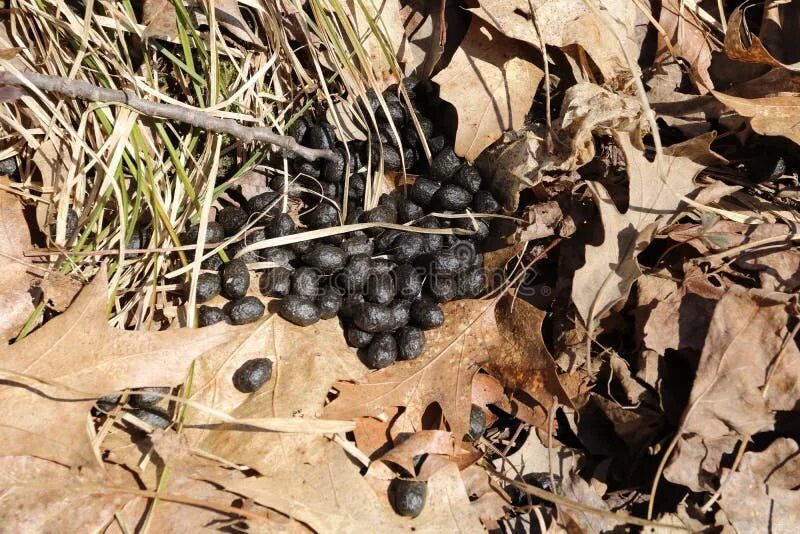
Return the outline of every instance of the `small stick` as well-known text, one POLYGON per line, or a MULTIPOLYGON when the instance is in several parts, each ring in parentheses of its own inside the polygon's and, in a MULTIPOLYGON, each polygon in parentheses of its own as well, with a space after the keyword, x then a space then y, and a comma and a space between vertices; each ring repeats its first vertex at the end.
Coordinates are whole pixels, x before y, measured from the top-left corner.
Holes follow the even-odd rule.
POLYGON ((278 135, 269 128, 244 126, 230 119, 215 117, 198 110, 189 109, 174 105, 144 100, 131 91, 110 89, 97 86, 84 81, 29 72, 17 74, 5 71, 0 73, 0 84, 25 87, 32 85, 40 90, 78 99, 94 102, 107 102, 123 104, 144 115, 173 120, 218 133, 226 133, 246 143, 263 142, 295 154, 309 161, 320 159, 333 160, 338 156, 331 150, 318 149, 302 146, 293 137, 278 135))

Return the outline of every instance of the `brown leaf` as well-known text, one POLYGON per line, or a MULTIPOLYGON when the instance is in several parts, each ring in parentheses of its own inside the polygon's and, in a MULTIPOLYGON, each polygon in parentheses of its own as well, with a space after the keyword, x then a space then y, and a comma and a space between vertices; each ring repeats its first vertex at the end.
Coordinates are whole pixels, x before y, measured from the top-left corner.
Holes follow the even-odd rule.
POLYGON ((635 5, 621 0, 604 0, 602 8, 613 15, 609 18, 624 41, 622 45, 609 31, 603 22, 596 17, 582 0, 481 0, 480 7, 469 10, 507 36, 530 44, 539 49, 542 41, 547 45, 562 48, 565 53, 572 57, 573 62, 579 63, 578 46, 589 55, 608 83, 619 77, 627 78, 631 75, 624 55, 622 46, 632 51, 639 48, 633 37, 637 11, 635 5), (542 32, 540 38, 535 28, 542 32), (534 17, 537 24, 533 24, 534 17))
POLYGON ((39 286, 44 293, 44 297, 48 300, 56 311, 62 312, 68 308, 83 287, 83 284, 69 277, 57 272, 50 272, 41 282, 39 286))
POLYGON ((0 402, 4 407, 0 417, 0 442, 6 443, 2 452, 7 455, 25 454, 53 460, 68 465, 84 465, 94 461, 85 425, 89 410, 97 397, 124 389, 147 386, 172 386, 185 380, 190 362, 205 352, 214 349, 223 354, 256 327, 259 323, 238 327, 222 324, 204 328, 201 335, 194 329, 176 329, 159 332, 124 331, 113 328, 106 322, 107 282, 105 271, 101 270, 93 282, 84 288, 69 309, 21 341, 0 351, 4 380, 0 388, 0 402))
POLYGON ((27 260, 22 257, 22 252, 32 247, 30 232, 23 211, 23 206, 16 195, 0 190, 0 211, 3 215, 0 221, 0 344, 5 345, 18 334, 34 310, 32 298, 28 291, 30 286, 30 276, 28 272, 27 260))
POLYGON ((627 134, 615 136, 625 155, 629 180, 629 206, 625 214, 620 213, 607 191, 601 184, 592 182, 589 185, 603 220, 604 240, 599 246, 586 246, 585 265, 575 272, 572 293, 573 301, 588 330, 593 331, 597 320, 616 303, 627 296, 633 283, 641 274, 636 256, 652 238, 660 218, 674 214, 681 203, 680 197, 689 193, 696 188, 693 182, 695 175, 717 158, 709 149, 714 134, 696 138, 670 147, 663 152, 663 175, 665 182, 659 177, 657 164, 646 159, 642 150, 635 148, 627 134))
POLYGON ((455 456, 460 449, 454 436, 451 432, 435 430, 423 430, 410 435, 400 436, 395 447, 377 459, 385 463, 389 462, 401 467, 410 475, 415 474, 415 457, 422 454, 435 454, 451 456, 455 456))
MULTIPOLYGON (((357 383, 340 382, 335 385, 340 395, 324 409, 324 416, 331 418, 353 418, 359 416, 377 416, 394 406, 405 406, 407 415, 416 430, 420 430, 423 413, 431 403, 438 403, 454 435, 460 436, 467 433, 471 398, 471 382, 479 367, 485 364, 501 382, 510 387, 533 387, 543 382, 539 374, 553 364, 543 345, 539 328, 534 321, 539 312, 529 311, 532 306, 518 299, 512 308, 509 297, 505 297, 496 310, 493 301, 466 300, 447 303, 443 307, 446 319, 442 327, 426 332, 426 350, 417 360, 396 363, 390 367, 370 374, 357 383), (520 332, 519 324, 524 324, 525 328, 520 332)), ((560 394, 551 390, 550 395, 560 394)))
POLYGON ((238 39, 246 43, 250 43, 261 47, 263 44, 260 39, 249 27, 244 19, 238 4, 238 0, 220 0, 215 3, 215 15, 219 24, 238 39))
POLYGON ((174 41, 178 38, 177 21, 177 17, 174 6, 171 0, 145 0, 142 5, 142 22, 146 27, 142 35, 144 39, 152 38, 163 39, 170 41, 174 41))
POLYGON ((543 77, 543 71, 533 64, 521 44, 504 36, 481 19, 474 17, 465 37, 448 66, 437 74, 432 80, 440 85, 440 97, 456 108, 459 122, 454 148, 455 152, 470 161, 474 160, 483 150, 500 137, 503 131, 520 128, 531 105, 537 88, 543 77))
POLYGON ((503 387, 497 379, 488 374, 480 373, 473 378, 471 398, 472 403, 484 409, 484 412, 490 415, 488 411, 488 405, 494 405, 507 412, 510 411, 510 403, 504 392, 503 387))
POLYGON ((793 71, 800 72, 800 63, 786 64, 777 60, 758 36, 752 34, 747 30, 744 18, 745 6, 741 6, 736 8, 730 16, 728 22, 728 29, 724 41, 724 52, 731 58, 742 62, 767 64, 771 66, 784 68, 793 71))
POLYGON ((680 0, 668 0, 661 2, 659 22, 669 38, 672 46, 671 52, 664 42, 665 36, 659 32, 659 57, 663 59, 672 58, 672 52, 688 64, 700 94, 705 94, 715 86, 708 71, 712 60, 712 53, 718 50, 709 37, 709 33, 694 11, 684 8, 680 0))
MULTIPOLYGON (((741 435, 750 435, 772 429, 776 411, 793 410, 800 398, 800 350, 791 338, 782 350, 788 334, 786 327, 788 316, 784 303, 735 286, 724 294, 714 311, 692 389, 679 431, 682 453, 699 458, 709 454, 695 451, 700 445, 707 451, 716 440, 735 440, 741 435), (695 440, 692 447, 686 440, 692 437, 700 437, 700 444, 695 440)), ((681 461, 680 454, 676 454, 665 472, 667 479, 678 481, 685 477, 686 463, 681 461), (673 463, 684 468, 673 473, 673 463)))
POLYGON ((800 465, 798 461, 798 445, 794 440, 786 438, 778 438, 768 448, 761 452, 749 452, 745 454, 738 470, 732 473, 726 470, 730 477, 723 485, 720 506, 737 532, 792 532, 800 520, 800 477, 800 465))
MULTIPOLYGON (((569 532, 583 532, 587 533, 600 532, 611 530, 624 521, 616 522, 605 517, 575 508, 567 507, 559 507, 559 511, 563 518, 569 532)), ((590 485, 573 470, 563 481, 563 491, 566 498, 598 510, 609 511, 609 507, 590 485)))
POLYGON ((400 412, 400 408, 396 408, 388 412, 384 418, 379 419, 371 417, 359 417, 356 421, 355 429, 353 431, 356 444, 362 452, 372 459, 374 459, 385 451, 391 447, 392 437, 390 430, 395 420, 400 412))
POLYGON ((800 96, 777 96, 762 98, 754 98, 750 99, 737 97, 718 92, 712 91, 713 95, 721 102, 740 115, 749 118, 751 127, 758 133, 764 135, 783 136, 800 145, 800 96))

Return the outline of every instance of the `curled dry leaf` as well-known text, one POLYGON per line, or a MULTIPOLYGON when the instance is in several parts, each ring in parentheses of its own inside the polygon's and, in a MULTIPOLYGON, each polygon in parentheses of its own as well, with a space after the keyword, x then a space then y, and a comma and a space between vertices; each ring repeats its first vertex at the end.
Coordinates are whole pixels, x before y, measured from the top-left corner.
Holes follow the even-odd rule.
MULTIPOLYGON (((777 411, 793 410, 800 395, 800 352, 795 341, 790 339, 786 326, 788 319, 785 302, 773 300, 754 291, 749 292, 736 285, 723 295, 714 311, 692 389, 679 431, 680 445, 665 472, 666 479, 694 488, 699 467, 688 462, 686 458, 702 458, 710 455, 708 451, 716 444, 722 443, 727 447, 741 435, 751 435, 772 429, 777 411)), ((721 456, 721 452, 715 451, 713 455, 721 456)))
POLYGON ((405 470, 407 475, 415 475, 415 457, 424 454, 435 454, 453 456, 462 451, 452 433, 447 431, 433 430, 423 430, 410 435, 401 436, 396 441, 396 446, 380 457, 378 461, 395 464, 405 470))
POLYGON ((0 350, 3 380, 0 390, 0 403, 5 407, 0 414, 0 442, 4 443, 3 455, 31 455, 75 466, 93 463, 95 459, 86 428, 88 412, 97 397, 127 388, 150 386, 172 386, 185 380, 189 365, 197 356, 214 349, 223 354, 230 351, 256 327, 258 323, 238 327, 222 324, 204 328, 202 337, 193 329, 178 329, 156 332, 118 330, 110 326, 106 319, 108 278, 102 268, 93 282, 84 288, 65 313, 51 320, 39 330, 11 346, 0 350))
POLYGON ((530 108, 537 88, 543 77, 543 72, 533 62, 524 45, 506 37, 481 19, 474 17, 465 37, 448 66, 437 74, 432 80, 440 85, 440 97, 454 106, 458 114, 458 126, 454 147, 455 152, 470 161, 474 160, 485 148, 498 139, 504 131, 521 128, 526 115, 530 108))
POLYGON ((0 345, 5 345, 18 334, 34 310, 33 299, 29 292, 30 284, 29 266, 26 259, 22 257, 22 251, 30 249, 32 245, 30 231, 25 218, 22 205, 17 196, 5 191, 0 191, 0 211, 3 215, 0 219, 0 345))
POLYGON ((604 240, 599 246, 586 246, 585 265, 576 271, 573 282, 572 299, 588 330, 593 331, 597 320, 616 303, 627 296, 633 283, 642 274, 635 257, 652 238, 657 228, 659 220, 675 214, 681 203, 681 198, 695 189, 694 178, 706 166, 719 159, 710 149, 713 133, 675 145, 663 151, 663 165, 660 176, 657 162, 649 162, 640 148, 635 147, 627 135, 616 135, 616 139, 625 156, 629 181, 629 208, 624 214, 620 213, 606 189, 599 183, 590 182, 589 186, 603 220, 604 240))
POLYGON ((718 47, 712 41, 709 30, 692 10, 686 9, 680 0, 667 0, 661 2, 659 22, 670 40, 671 48, 666 46, 664 35, 659 32, 659 49, 657 53, 660 60, 667 62, 671 59, 680 59, 689 65, 692 76, 695 81, 699 94, 706 94, 709 90, 714 88, 714 84, 708 71, 712 60, 712 53, 717 51, 718 47), (672 51, 677 57, 671 58, 672 51))
POLYGON ((763 135, 780 136, 785 137, 800 145, 800 96, 778 96, 748 99, 729 95, 713 90, 712 94, 721 102, 740 115, 749 118, 750 126, 758 133, 763 135))
POLYGON ((512 297, 503 297, 495 307, 495 301, 466 300, 447 303, 443 307, 446 319, 442 327, 427 332, 426 350, 417 360, 396 363, 388 368, 370 374, 356 382, 340 382, 335 385, 340 395, 323 410, 326 417, 339 419, 379 415, 392 407, 403 406, 415 430, 421 429, 422 416, 429 404, 438 403, 454 435, 460 436, 467 433, 471 403, 471 382, 479 367, 484 366, 508 388, 534 389, 538 393, 549 387, 548 395, 566 396, 548 377, 555 377, 554 365, 543 344, 537 310, 522 300, 513 301, 512 297))
POLYGON ((783 63, 774 57, 759 37, 750 33, 747 29, 744 18, 746 6, 741 6, 736 8, 730 16, 728 22, 728 29, 724 41, 724 50, 727 56, 736 60, 749 63, 760 63, 793 71, 800 72, 800 62, 791 64, 783 63))
MULTIPOLYGON (((586 511, 571 507, 562 506, 558 508, 560 513, 563 517, 561 520, 568 532, 582 532, 587 533, 608 531, 624 523, 624 521, 617 522, 603 516, 586 511)), ((578 475, 577 471, 572 471, 565 478, 562 485, 564 497, 594 509, 609 512, 609 507, 597 493, 590 484, 578 475)))

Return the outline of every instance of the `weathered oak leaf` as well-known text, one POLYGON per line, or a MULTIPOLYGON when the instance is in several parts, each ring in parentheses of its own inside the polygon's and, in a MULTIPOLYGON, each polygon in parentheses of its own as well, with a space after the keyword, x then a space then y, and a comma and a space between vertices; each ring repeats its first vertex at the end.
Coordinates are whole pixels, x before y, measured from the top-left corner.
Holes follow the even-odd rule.
POLYGON ((204 328, 200 336, 195 329, 175 329, 159 332, 125 331, 112 328, 106 321, 107 285, 105 270, 101 270, 91 284, 84 288, 66 312, 48 322, 39 330, 11 346, 0 349, 3 380, 0 384, 0 439, 4 456, 31 455, 75 466, 88 464, 94 461, 86 425, 89 410, 97 397, 127 388, 150 386, 171 386, 182 382, 186 377, 189 364, 197 357, 210 350, 229 351, 259 323, 238 327, 222 324, 204 328))
POLYGON ((26 260, 21 257, 22 251, 32 247, 30 232, 25 219, 22 205, 17 196, 5 191, 0 191, 0 211, 3 215, 0 219, 0 344, 4 345, 18 334, 34 309, 32 298, 28 291, 30 287, 30 277, 26 260))
POLYGON ((465 37, 448 66, 436 75, 432 80, 440 85, 440 97, 455 107, 458 114, 458 126, 454 148, 455 152, 471 162, 487 147, 499 138, 504 131, 521 128, 525 117, 532 103, 537 88, 543 77, 543 71, 532 62, 523 44, 505 36, 480 18, 474 17, 465 37))
POLYGON ((776 96, 761 98, 743 98, 729 95, 714 90, 712 94, 721 102, 741 116, 749 118, 751 127, 759 134, 785 137, 800 145, 800 96, 776 96))

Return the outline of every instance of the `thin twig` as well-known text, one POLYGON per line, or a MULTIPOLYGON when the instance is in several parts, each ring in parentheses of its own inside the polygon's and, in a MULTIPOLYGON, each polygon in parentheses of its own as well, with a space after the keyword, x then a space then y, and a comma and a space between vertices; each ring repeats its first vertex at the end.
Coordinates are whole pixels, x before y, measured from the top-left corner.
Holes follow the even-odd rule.
POLYGON ((245 143, 264 142, 311 161, 318 159, 334 160, 338 155, 330 150, 316 149, 300 145, 293 137, 278 135, 269 128, 244 126, 230 119, 215 117, 197 110, 192 110, 169 104, 144 100, 131 91, 109 89, 97 86, 84 81, 24 71, 20 76, 10 72, 0 72, 0 84, 28 87, 29 85, 45 91, 73 98, 95 102, 103 102, 123 104, 144 115, 177 121, 210 131, 229 134, 245 143))

